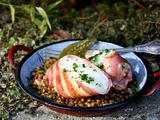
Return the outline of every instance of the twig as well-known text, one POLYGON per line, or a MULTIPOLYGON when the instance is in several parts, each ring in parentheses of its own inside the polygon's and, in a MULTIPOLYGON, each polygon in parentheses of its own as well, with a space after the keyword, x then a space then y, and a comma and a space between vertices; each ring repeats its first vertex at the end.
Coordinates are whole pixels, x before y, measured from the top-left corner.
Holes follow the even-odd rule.
POLYGON ((90 19, 99 13, 95 12, 89 16, 85 17, 76 18, 74 21, 74 22, 78 20, 85 20, 90 19))
POLYGON ((144 10, 152 14, 153 14, 153 12, 145 7, 141 4, 140 4, 138 0, 134 0, 134 3, 144 10))
POLYGON ((110 16, 104 19, 99 23, 97 21, 93 26, 93 30, 92 28, 90 32, 88 32, 91 36, 98 27, 99 29, 99 26, 101 26, 107 21, 109 21, 107 20, 111 17, 110 16))
POLYGON ((100 25, 104 24, 104 22, 108 21, 109 18, 108 17, 104 19, 100 22, 100 25))

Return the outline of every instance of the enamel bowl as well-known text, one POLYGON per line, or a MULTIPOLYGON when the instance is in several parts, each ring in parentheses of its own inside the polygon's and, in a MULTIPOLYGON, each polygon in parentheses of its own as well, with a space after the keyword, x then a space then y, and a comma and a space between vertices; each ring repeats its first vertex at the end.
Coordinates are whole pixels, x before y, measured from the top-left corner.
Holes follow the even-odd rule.
MULTIPOLYGON (((134 53, 133 52, 127 53, 119 53, 121 56, 128 60, 132 67, 132 71, 135 76, 137 77, 138 83, 138 87, 140 91, 137 94, 130 98, 126 100, 115 104, 102 106, 100 107, 90 107, 86 108, 74 107, 66 106, 54 103, 40 97, 33 93, 28 89, 29 79, 27 79, 31 77, 31 73, 36 67, 41 66, 44 60, 46 59, 44 51, 46 50, 46 48, 61 50, 71 44, 80 41, 78 40, 63 40, 65 41, 61 41, 49 44, 41 47, 37 49, 30 52, 30 49, 25 48, 27 52, 28 50, 30 53, 23 58, 16 69, 16 79, 19 86, 26 94, 35 100, 49 108, 55 111, 62 113, 79 116, 94 116, 102 114, 113 111, 137 99, 138 97, 143 95, 145 90, 146 90, 147 84, 147 70, 145 65, 141 58, 134 53)), ((104 41, 98 40, 100 41, 96 44, 92 45, 90 49, 98 49, 102 50, 108 48, 106 49, 115 48, 121 48, 121 46, 111 43, 104 41)), ((22 45, 18 47, 21 48, 23 49, 22 45)), ((14 52, 17 50, 13 50, 14 52)))

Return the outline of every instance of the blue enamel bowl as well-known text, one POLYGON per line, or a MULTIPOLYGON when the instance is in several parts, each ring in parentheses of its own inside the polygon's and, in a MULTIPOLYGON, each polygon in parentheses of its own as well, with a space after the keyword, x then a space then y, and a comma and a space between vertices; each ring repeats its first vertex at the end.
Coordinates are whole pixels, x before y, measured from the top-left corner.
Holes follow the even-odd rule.
MULTIPOLYGON (((34 50, 24 57, 20 63, 19 64, 16 70, 16 79, 19 86, 26 94, 35 100, 49 108, 55 111, 62 113, 79 116, 94 116, 102 114, 113 111, 135 100, 144 94, 145 91, 147 87, 147 69, 144 63, 141 58, 134 53, 133 52, 127 53, 118 53, 123 57, 128 60, 132 67, 132 71, 135 76, 137 77, 138 83, 138 87, 140 91, 137 94, 130 98, 126 100, 115 104, 102 106, 100 107, 90 107, 86 108, 74 107, 57 104, 42 98, 39 96, 31 92, 28 88, 29 82, 28 78, 32 77, 31 76, 31 73, 36 67, 41 66, 42 66, 42 63, 46 60, 44 50, 45 52, 46 48, 60 50, 64 49, 66 47, 71 44, 80 41, 78 40, 64 40, 66 41, 61 41, 49 44, 41 47, 35 50, 34 50)), ((121 46, 111 43, 105 41, 99 40, 97 44, 92 45, 90 49, 100 49, 102 50, 108 48, 108 49, 117 48, 121 48, 121 46)))

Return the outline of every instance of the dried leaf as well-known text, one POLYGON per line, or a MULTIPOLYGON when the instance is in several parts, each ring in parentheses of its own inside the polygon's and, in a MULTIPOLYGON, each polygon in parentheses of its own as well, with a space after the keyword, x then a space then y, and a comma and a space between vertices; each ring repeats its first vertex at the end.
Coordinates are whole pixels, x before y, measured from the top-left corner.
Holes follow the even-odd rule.
POLYGON ((53 39, 57 40, 61 40, 68 39, 70 37, 70 33, 68 31, 64 30, 56 30, 54 31, 53 31, 52 35, 53 39))

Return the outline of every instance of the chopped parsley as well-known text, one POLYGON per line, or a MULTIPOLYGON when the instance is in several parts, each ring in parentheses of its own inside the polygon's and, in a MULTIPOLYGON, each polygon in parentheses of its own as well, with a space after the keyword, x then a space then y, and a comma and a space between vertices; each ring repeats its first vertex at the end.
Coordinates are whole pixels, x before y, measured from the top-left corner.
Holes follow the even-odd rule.
POLYGON ((92 70, 95 72, 97 72, 97 70, 95 69, 92 70))
POLYGON ((64 67, 63 72, 67 72, 67 71, 64 67))
POLYGON ((88 78, 88 74, 80 74, 81 80, 87 80, 88 78))
POLYGON ((125 64, 122 65, 122 70, 126 69, 125 68, 125 64))
POLYGON ((77 71, 78 65, 75 63, 73 63, 73 68, 76 73, 77 71))
POLYGON ((83 70, 79 71, 82 73, 85 71, 83 70))
POLYGON ((106 55, 110 52, 109 51, 107 48, 105 51, 106 55))
POLYGON ((94 79, 93 77, 88 77, 88 74, 80 74, 80 77, 82 81, 84 81, 89 84, 90 83, 95 80, 94 79))
POLYGON ((101 83, 96 83, 96 87, 97 86, 101 87, 101 83))
POLYGON ((103 64, 96 64, 98 65, 96 66, 102 70, 103 68, 103 64))
POLYGON ((96 56, 102 55, 103 54, 103 50, 102 52, 101 52, 96 56))
POLYGON ((82 67, 85 68, 85 64, 82 64, 82 67))
POLYGON ((99 60, 99 56, 97 55, 93 57, 92 57, 90 61, 93 63, 97 63, 99 60))

